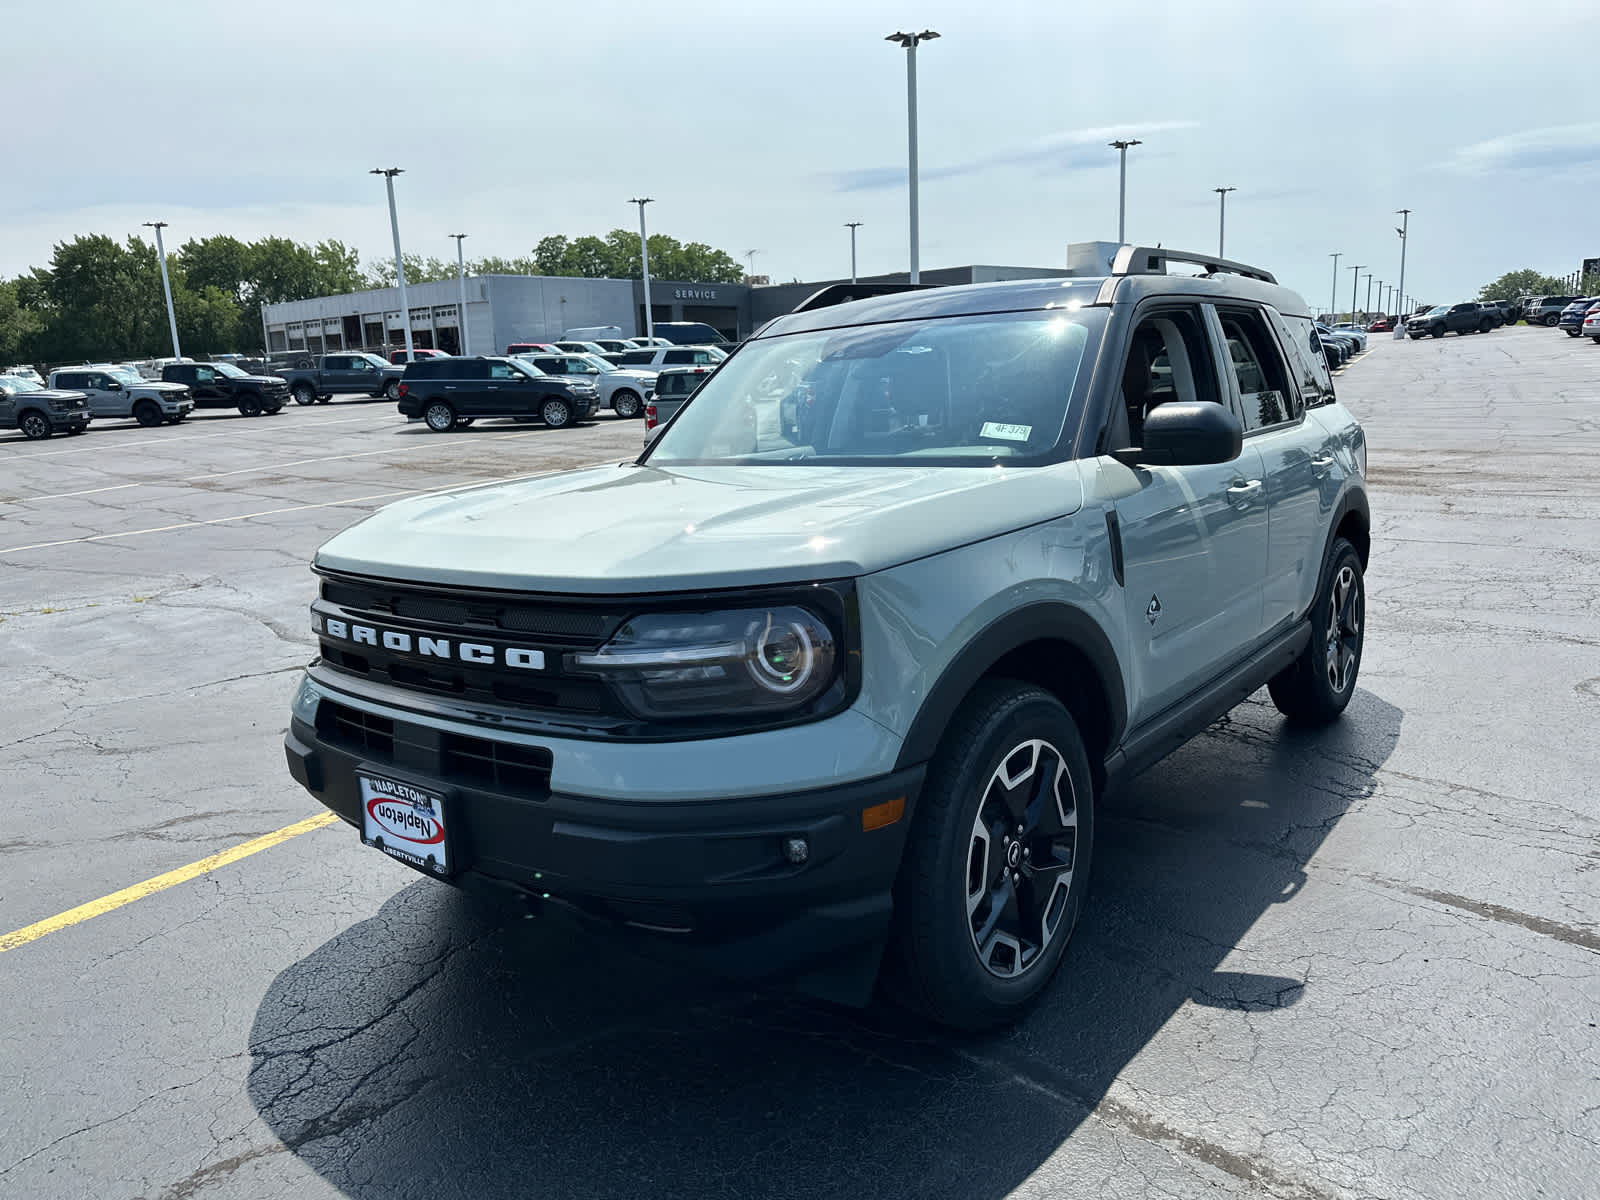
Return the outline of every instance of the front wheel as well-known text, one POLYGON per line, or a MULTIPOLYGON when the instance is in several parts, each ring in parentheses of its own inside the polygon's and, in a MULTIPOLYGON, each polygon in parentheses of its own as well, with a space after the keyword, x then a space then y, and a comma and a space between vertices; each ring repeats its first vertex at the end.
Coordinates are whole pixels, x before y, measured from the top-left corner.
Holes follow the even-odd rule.
POLYGON ((240 398, 237 405, 239 413, 246 417, 255 417, 261 415, 263 410, 259 397, 247 395, 240 398))
POLYGON ((424 420, 430 430, 440 433, 449 432, 457 425, 457 417, 455 411, 449 403, 442 401, 429 402, 424 412, 424 420))
POLYGON ((642 401, 639 395, 632 391, 624 389, 614 393, 612 400, 614 411, 618 417, 627 419, 639 416, 642 411, 642 401))
POLYGON ((570 424, 572 420, 572 410, 568 402, 562 399, 552 397, 543 402, 540 412, 541 418, 546 426, 553 428, 561 428, 570 424))
POLYGON ((1434 326, 1430 332, 1432 337, 1437 338, 1441 338, 1445 336, 1446 331, 1446 327, 1442 325, 1434 326))
POLYGON ((34 411, 29 411, 22 416, 18 423, 18 427, 28 440, 46 440, 53 434, 53 428, 48 418, 41 413, 34 411))
POLYGON ((999 679, 976 687, 956 715, 929 770, 895 889, 893 951, 885 984, 893 997, 943 1025, 978 1030, 1014 1019, 1043 992, 1059 965, 1076 922, 1087 886, 1093 828, 1093 787, 1087 754, 1072 716, 1055 697, 1037 686, 999 679))
POLYGON ((146 400, 136 405, 133 415, 140 425, 146 427, 156 427, 161 425, 164 419, 160 409, 154 402, 146 400))
POLYGON ((295 385, 292 391, 292 397, 297 404, 304 406, 309 406, 315 403, 317 399, 315 389, 309 384, 301 383, 295 385))
POLYGON ((1351 542, 1336 538, 1311 617, 1312 637, 1299 659, 1268 682, 1272 702, 1291 723, 1303 725, 1324 725, 1336 719, 1349 703, 1358 674, 1364 641, 1364 578, 1360 557, 1351 542))

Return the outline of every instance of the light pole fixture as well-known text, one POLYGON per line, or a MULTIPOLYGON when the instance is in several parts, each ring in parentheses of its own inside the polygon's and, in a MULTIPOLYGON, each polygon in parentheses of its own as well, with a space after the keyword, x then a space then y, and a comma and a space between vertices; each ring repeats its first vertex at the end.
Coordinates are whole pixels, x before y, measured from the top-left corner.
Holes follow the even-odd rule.
POLYGON ((1118 240, 1119 245, 1126 244, 1125 229, 1126 165, 1127 150, 1131 147, 1143 144, 1139 139, 1124 139, 1111 142, 1109 146, 1118 150, 1120 155, 1119 173, 1118 240))
POLYGON ((641 246, 641 257, 646 333, 647 339, 653 339, 653 319, 651 303, 646 224, 644 207, 654 199, 649 197, 638 197, 628 200, 639 207, 641 246))
MULTIPOLYGON (((1397 215, 1402 215, 1403 219, 1402 224, 1395 232, 1400 236, 1402 249, 1401 253, 1400 272, 1398 288, 1405 303, 1409 300, 1404 291, 1408 231, 1409 209, 1397 210, 1397 215)), ((1397 341, 1404 337, 1404 329, 1397 323, 1394 336, 1397 341)))
POLYGON ((1367 278, 1367 289, 1366 300, 1363 311, 1363 318, 1370 321, 1373 277, 1369 271, 1367 278))
POLYGON ((143 225, 154 229, 157 244, 161 278, 168 317, 174 358, 182 358, 167 267, 161 230, 168 226, 165 221, 144 222, 143 225))
POLYGON ((448 235, 457 241, 458 257, 458 350, 463 356, 470 355, 466 308, 466 296, 464 282, 463 240, 469 235, 462 233, 448 235))
POLYGON ((1219 247, 1218 254, 1221 258, 1224 254, 1225 226, 1225 214, 1226 194, 1238 189, 1231 187, 1218 187, 1213 189, 1219 196, 1219 247))
POLYGON ((759 249, 750 249, 745 252, 747 260, 747 273, 750 277, 754 277, 754 270, 753 263, 755 255, 761 252, 759 249))
MULTIPOLYGON (((374 169, 369 173, 385 176, 390 215, 405 348, 407 363, 414 361, 414 348, 411 319, 409 308, 394 193, 394 177, 403 172, 400 168, 374 169)), ((389 343, 388 334, 386 329, 384 342, 386 350, 389 343)))
POLYGON ((1353 271, 1352 284, 1352 298, 1350 314, 1350 319, 1353 324, 1355 318, 1355 312, 1354 305, 1356 301, 1356 290, 1360 276, 1360 272, 1366 268, 1365 264, 1346 267, 1353 271))
POLYGON ((918 33, 895 32, 884 39, 896 43, 906 49, 907 69, 909 231, 909 283, 920 283, 919 250, 918 165, 918 145, 916 51, 919 43, 940 37, 936 31, 925 30, 918 33))
POLYGON ((851 258, 851 285, 857 284, 856 231, 865 222, 857 221, 844 223, 850 230, 851 258))
POLYGON ((1330 295, 1330 302, 1328 318, 1330 324, 1334 322, 1336 301, 1338 260, 1342 256, 1342 252, 1330 254, 1333 261, 1333 280, 1330 295))

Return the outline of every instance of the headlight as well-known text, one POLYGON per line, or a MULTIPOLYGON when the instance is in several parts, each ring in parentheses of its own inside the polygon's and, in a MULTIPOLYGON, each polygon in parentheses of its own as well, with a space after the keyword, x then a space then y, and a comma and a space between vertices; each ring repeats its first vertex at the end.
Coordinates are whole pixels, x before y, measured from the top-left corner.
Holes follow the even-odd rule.
POLYGON ((48 401, 49 408, 55 412, 69 412, 74 406, 74 402, 66 398, 50 398, 48 401))
POLYGON ((628 708, 644 719, 699 717, 716 714, 771 713, 799 709, 821 696, 838 679, 840 658, 834 632, 825 620, 803 607, 783 606, 687 614, 653 613, 632 617, 599 652, 569 655, 569 670, 597 675, 609 681, 628 708))

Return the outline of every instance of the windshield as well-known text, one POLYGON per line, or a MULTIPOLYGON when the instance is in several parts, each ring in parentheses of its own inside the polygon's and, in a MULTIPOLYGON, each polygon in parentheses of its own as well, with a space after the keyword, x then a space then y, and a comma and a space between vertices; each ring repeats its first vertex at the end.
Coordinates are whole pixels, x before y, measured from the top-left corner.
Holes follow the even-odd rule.
POLYGON ((1449 313, 1449 307, 1444 305, 1436 306, 1430 310, 1427 315, 1443 315, 1449 313))
POLYGON ((364 360, 376 367, 380 368, 386 368, 391 365, 380 357, 370 354, 362 354, 355 357, 359 360, 364 360))
POLYGON ((753 341, 709 378, 647 455, 651 465, 751 462, 829 465, 983 465, 992 462, 1025 465, 1046 460, 1062 434, 1079 368, 1104 319, 1104 309, 1071 313, 1038 312, 907 322, 801 333, 753 341))
POLYGON ((126 385, 143 386, 147 381, 134 370, 123 367, 106 368, 104 372, 114 379, 126 385))
POLYGON ((22 377, 9 375, 0 375, 0 388, 12 392, 22 392, 43 390, 39 385, 28 379, 22 377))
POLYGON ((248 373, 229 363, 223 362, 215 362, 209 365, 215 370, 226 377, 235 379, 248 378, 248 373))
POLYGON ((617 365, 594 354, 582 354, 577 357, 600 373, 608 373, 618 369, 617 365))

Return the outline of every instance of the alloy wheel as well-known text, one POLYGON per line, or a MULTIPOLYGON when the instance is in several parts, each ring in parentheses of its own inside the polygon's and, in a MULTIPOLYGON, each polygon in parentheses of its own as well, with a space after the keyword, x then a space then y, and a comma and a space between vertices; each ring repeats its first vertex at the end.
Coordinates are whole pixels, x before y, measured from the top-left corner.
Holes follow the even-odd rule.
POLYGON ((1336 695, 1342 695, 1352 683, 1360 654, 1364 613, 1363 591, 1353 568, 1347 564, 1341 567, 1332 580, 1329 623, 1326 633, 1326 667, 1329 686, 1336 695))
POLYGON ((1018 978, 1039 961, 1057 933, 1067 909, 1077 850, 1078 814, 1072 779, 1060 750, 1045 740, 1033 739, 1018 744, 1002 759, 988 781, 972 827, 966 859, 966 909, 972 948, 987 971, 1000 978, 1018 978))

